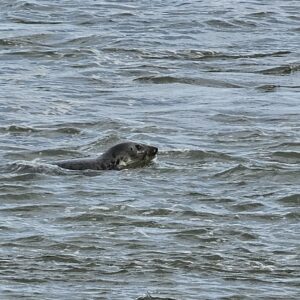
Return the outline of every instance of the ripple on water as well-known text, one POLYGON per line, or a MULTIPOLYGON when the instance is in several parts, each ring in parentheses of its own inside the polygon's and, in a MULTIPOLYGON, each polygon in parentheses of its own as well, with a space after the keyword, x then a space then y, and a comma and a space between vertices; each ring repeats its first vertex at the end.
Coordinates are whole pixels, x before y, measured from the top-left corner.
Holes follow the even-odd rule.
POLYGON ((273 68, 271 68, 259 71, 259 73, 266 75, 288 75, 298 71, 300 71, 300 64, 289 64, 291 65, 286 65, 273 68))
POLYGON ((157 77, 153 76, 146 76, 142 77, 139 77, 134 80, 140 82, 145 83, 166 84, 172 84, 174 83, 187 84, 204 86, 208 87, 223 88, 227 87, 228 88, 238 88, 242 87, 236 84, 230 83, 224 81, 212 79, 198 78, 178 78, 171 76, 161 76, 157 77))
POLYGON ((282 162, 293 164, 299 164, 300 162, 300 152, 292 151, 276 151, 272 153, 272 158, 277 161, 282 162))
POLYGON ((292 207, 296 205, 299 205, 300 203, 300 194, 290 194, 292 195, 285 196, 279 199, 278 198, 278 202, 282 203, 284 205, 290 206, 292 207))
POLYGON ((3 31, 0 40, 0 57, 3 75, 0 81, 0 157, 0 250, 0 299, 135 299, 143 300, 216 299, 298 299, 299 181, 299 41, 299 1, 286 0, 283 5, 276 5, 271 1, 221 1, 159 1, 107 2, 91 1, 35 1, 0 1, 0 17, 3 31), (126 140, 134 140, 159 146, 158 158, 146 168, 119 171, 81 172, 63 170, 49 163, 62 159, 98 155, 114 144, 126 140))

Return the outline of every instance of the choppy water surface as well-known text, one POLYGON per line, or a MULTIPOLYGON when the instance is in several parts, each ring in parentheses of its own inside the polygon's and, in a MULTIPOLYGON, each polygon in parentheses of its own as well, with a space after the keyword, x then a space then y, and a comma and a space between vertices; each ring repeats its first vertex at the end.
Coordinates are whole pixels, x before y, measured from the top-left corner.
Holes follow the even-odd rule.
POLYGON ((299 287, 300 115, 300 36, 300 1, 170 1, 53 1, 0 1, 0 71, 0 157, 0 293, 1 299, 295 299, 300 297, 299 287), (63 170, 48 163, 55 160, 99 154, 114 144, 125 140, 132 140, 159 146, 158 160, 146 168, 120 171, 79 172, 63 170))

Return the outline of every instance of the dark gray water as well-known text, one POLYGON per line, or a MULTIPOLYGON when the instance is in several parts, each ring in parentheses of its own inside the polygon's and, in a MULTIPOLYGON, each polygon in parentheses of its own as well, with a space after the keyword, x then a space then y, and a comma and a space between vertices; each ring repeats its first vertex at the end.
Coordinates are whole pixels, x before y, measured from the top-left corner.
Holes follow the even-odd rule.
POLYGON ((9 0, 0 2, 0 157, 0 299, 195 299, 300 299, 299 231, 300 167, 300 2, 287 0, 219 1, 132 1, 9 0), (54 160, 100 154, 114 144, 125 140, 132 140, 157 146, 159 154, 155 163, 144 168, 119 171, 80 172, 63 170, 48 163, 54 160))

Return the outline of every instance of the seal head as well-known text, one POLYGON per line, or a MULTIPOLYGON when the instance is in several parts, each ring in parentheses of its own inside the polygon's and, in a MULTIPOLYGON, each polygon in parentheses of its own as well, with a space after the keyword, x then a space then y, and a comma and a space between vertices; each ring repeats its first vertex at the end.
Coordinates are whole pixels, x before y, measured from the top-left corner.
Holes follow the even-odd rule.
POLYGON ((77 159, 61 161, 54 163, 60 167, 73 170, 83 170, 87 169, 96 170, 121 170, 126 168, 130 168, 141 167, 147 164, 153 160, 159 150, 155 147, 143 144, 131 142, 124 142, 126 143, 121 143, 114 146, 109 149, 99 157, 94 159, 77 159))
POLYGON ((102 169, 120 169, 137 167, 145 165, 151 161, 154 158, 158 151, 159 150, 155 147, 142 144, 130 142, 126 142, 128 143, 123 143, 115 145, 106 152, 101 156, 97 159, 102 163, 103 167, 102 169))

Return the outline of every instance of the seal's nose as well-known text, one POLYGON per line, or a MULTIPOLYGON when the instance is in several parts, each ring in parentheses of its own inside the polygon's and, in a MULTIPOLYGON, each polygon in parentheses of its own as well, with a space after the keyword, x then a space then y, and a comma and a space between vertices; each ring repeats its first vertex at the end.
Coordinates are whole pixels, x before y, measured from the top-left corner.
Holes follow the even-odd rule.
POLYGON ((152 149, 153 154, 156 155, 158 151, 158 148, 154 147, 152 149))

